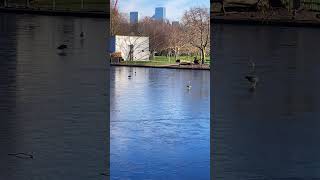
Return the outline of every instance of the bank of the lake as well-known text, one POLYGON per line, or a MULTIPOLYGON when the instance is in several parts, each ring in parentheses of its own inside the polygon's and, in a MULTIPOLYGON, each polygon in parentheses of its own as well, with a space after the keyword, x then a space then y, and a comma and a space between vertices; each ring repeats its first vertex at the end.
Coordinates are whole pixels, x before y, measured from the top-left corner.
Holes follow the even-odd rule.
POLYGON ((59 16, 67 16, 82 17, 101 18, 106 18, 108 17, 108 13, 107 12, 99 11, 93 11, 85 10, 81 11, 77 10, 53 10, 49 9, 33 8, 7 7, 0 7, 0 13, 6 13, 25 14, 33 14, 40 15, 59 16))
POLYGON ((292 12, 290 12, 285 9, 270 11, 263 14, 260 12, 229 12, 225 15, 220 13, 212 12, 211 17, 212 23, 217 24, 235 24, 242 25, 240 24, 249 25, 266 25, 281 26, 304 27, 320 27, 319 12, 308 11, 302 10, 297 13, 293 20, 292 12))
POLYGON ((159 65, 155 65, 137 64, 111 64, 111 66, 118 66, 135 67, 152 68, 159 68, 176 69, 183 69, 200 70, 210 70, 210 66, 209 64, 199 65, 183 65, 175 64, 159 65))
MULTIPOLYGON (((154 68, 158 68, 179 69, 183 69, 204 70, 210 70, 210 56, 206 56, 204 64, 195 64, 192 61, 193 57, 189 56, 179 56, 177 59, 179 59, 181 63, 176 63, 176 59, 172 56, 171 58, 164 56, 155 56, 155 57, 151 59, 148 61, 123 61, 119 63, 111 63, 112 66, 118 66, 135 67, 154 68)), ((198 55, 197 58, 200 62, 201 63, 201 59, 200 61, 198 55)))

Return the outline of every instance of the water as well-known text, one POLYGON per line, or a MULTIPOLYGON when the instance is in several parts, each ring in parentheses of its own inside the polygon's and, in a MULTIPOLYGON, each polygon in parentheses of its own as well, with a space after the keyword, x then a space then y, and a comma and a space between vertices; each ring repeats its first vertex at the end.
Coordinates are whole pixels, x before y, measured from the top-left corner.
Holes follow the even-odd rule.
POLYGON ((75 179, 79 180, 98 179, 106 179, 99 173, 105 173, 107 166, 107 123, 108 109, 107 104, 108 100, 107 87, 107 66, 105 58, 106 41, 105 37, 106 25, 105 20, 67 17, 55 17, 5 14, 0 14, 0 145, 0 179, 13 180, 40 180, 75 179), (8 155, 8 153, 20 153, 18 152, 32 153, 35 159, 21 159, 8 155), (62 54, 55 48, 62 43, 68 44, 69 48, 62 54), (82 30, 86 33, 85 39, 81 40, 79 35, 82 30))
POLYGON ((209 102, 210 92, 210 71, 204 71, 143 68, 111 67, 111 77, 110 94, 111 100, 110 147, 111 179, 135 179, 139 180, 148 179, 194 179, 205 180, 210 179, 210 129, 209 112, 210 106, 209 102), (192 86, 191 90, 187 90, 188 81, 191 81, 192 86), (133 77, 131 79, 127 78, 129 74, 133 77))
POLYGON ((243 180, 252 179, 320 179, 320 145, 318 141, 320 137, 320 112, 320 97, 319 93, 320 87, 318 80, 320 69, 320 52, 317 44, 320 40, 319 29, 257 26, 245 26, 217 25, 214 29, 214 72, 212 77, 214 86, 213 102, 212 125, 213 129, 212 136, 212 150, 211 154, 213 158, 212 171, 213 179, 243 180), (250 70, 248 64, 250 58, 255 61, 257 74, 260 80, 255 93, 248 91, 248 83, 244 77, 250 70))

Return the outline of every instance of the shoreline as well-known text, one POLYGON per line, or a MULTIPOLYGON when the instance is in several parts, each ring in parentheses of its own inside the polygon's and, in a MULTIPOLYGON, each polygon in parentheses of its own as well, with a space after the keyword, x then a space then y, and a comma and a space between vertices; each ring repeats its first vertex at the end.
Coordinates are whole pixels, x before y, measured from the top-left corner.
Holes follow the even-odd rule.
POLYGON ((215 12, 211 12, 211 23, 221 24, 225 24, 248 25, 253 25, 274 26, 298 27, 305 27, 320 28, 320 12, 308 11, 303 10, 297 13, 295 19, 292 19, 292 14, 283 8, 279 10, 266 12, 263 16, 260 12, 229 12, 225 15, 215 12))
POLYGON ((26 8, 8 7, 0 7, 0 13, 6 13, 25 14, 34 14, 39 15, 58 16, 67 16, 80 17, 99 18, 108 18, 108 14, 107 12, 99 11, 85 11, 65 10, 57 10, 43 9, 37 8, 39 9, 33 8, 26 8))
POLYGON ((159 68, 172 69, 176 69, 193 70, 205 70, 210 71, 210 67, 208 65, 204 66, 200 67, 202 66, 185 65, 179 65, 181 66, 177 65, 141 65, 125 64, 114 64, 110 63, 110 66, 117 66, 132 67, 149 68, 159 68))
POLYGON ((211 22, 214 24, 226 24, 245 25, 253 25, 272 26, 279 26, 298 27, 309 27, 318 28, 320 27, 320 23, 306 20, 307 21, 297 21, 287 20, 271 19, 267 20, 244 18, 221 18, 213 17, 211 22))

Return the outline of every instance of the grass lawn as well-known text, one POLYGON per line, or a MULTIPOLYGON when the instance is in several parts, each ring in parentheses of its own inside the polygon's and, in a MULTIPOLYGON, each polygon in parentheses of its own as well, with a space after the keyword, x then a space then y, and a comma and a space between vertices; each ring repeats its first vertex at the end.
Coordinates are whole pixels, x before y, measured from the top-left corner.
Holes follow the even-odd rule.
MULTIPOLYGON (((158 65, 165 65, 176 64, 174 56, 169 59, 169 58, 165 56, 155 56, 154 60, 152 59, 149 61, 125 61, 121 63, 124 64, 141 65, 151 65, 149 66, 158 65)), ((181 60, 181 62, 193 62, 193 57, 184 56, 180 56, 181 57, 177 58, 181 60)), ((210 64, 210 57, 206 57, 205 65, 206 64, 210 64)), ((199 57, 198 58, 199 60, 199 57)))

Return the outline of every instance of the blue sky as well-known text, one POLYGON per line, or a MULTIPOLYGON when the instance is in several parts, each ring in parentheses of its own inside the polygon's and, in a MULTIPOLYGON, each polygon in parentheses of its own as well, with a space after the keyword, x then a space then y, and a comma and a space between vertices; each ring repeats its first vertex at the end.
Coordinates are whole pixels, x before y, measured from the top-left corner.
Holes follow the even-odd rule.
POLYGON ((190 7, 195 7, 193 6, 200 7, 205 7, 209 8, 210 6, 210 0, 118 0, 118 6, 120 11, 123 12, 128 13, 131 11, 138 11, 139 13, 139 20, 141 17, 148 16, 153 16, 155 7, 166 7, 166 14, 167 18, 171 21, 176 20, 180 20, 183 15, 184 11, 190 9, 190 7))

